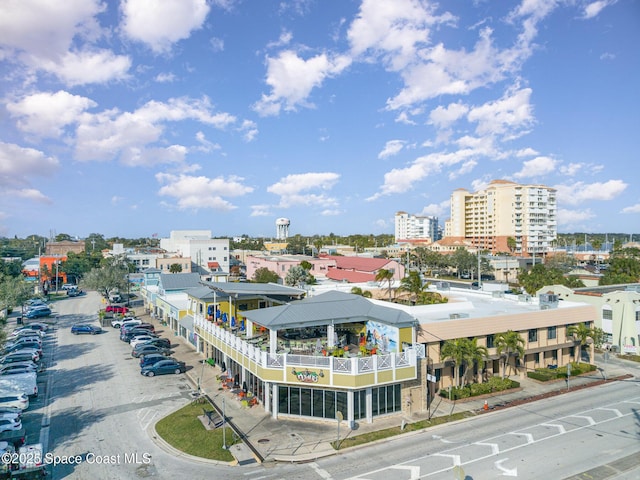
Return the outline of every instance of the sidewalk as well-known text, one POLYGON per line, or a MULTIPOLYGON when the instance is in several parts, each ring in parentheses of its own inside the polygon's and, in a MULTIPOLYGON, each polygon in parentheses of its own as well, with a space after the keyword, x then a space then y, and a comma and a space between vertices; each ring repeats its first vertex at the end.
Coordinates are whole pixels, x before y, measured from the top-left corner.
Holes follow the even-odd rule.
MULTIPOLYGON (((143 320, 152 322, 161 330, 165 330, 166 336, 178 345, 174 350, 174 358, 185 362, 190 369, 186 372, 196 392, 198 385, 220 411, 224 411, 228 422, 245 441, 230 448, 239 466, 271 461, 304 462, 337 453, 329 443, 336 441, 338 434, 338 423, 332 422, 307 420, 273 419, 260 404, 250 408, 242 407, 241 402, 229 391, 223 391, 216 377, 222 373, 218 366, 214 367, 202 362, 204 358, 184 338, 176 336, 147 315, 140 315, 143 320)), ((565 380, 544 383, 525 378, 515 378, 521 385, 521 390, 497 396, 461 402, 449 402, 438 397, 432 402, 430 414, 431 418, 451 415, 458 412, 469 411, 478 414, 484 413, 485 399, 489 410, 504 408, 604 383, 606 374, 607 381, 615 381, 626 376, 633 377, 639 371, 624 366, 626 362, 618 360, 606 363, 606 372, 597 371, 588 376, 572 377, 569 383, 569 391, 565 380)), ((341 422, 339 431, 341 439, 360 434, 400 426, 403 422, 410 423, 429 418, 427 412, 408 416, 400 414, 376 419, 371 425, 360 421, 352 431, 346 421, 341 422)))

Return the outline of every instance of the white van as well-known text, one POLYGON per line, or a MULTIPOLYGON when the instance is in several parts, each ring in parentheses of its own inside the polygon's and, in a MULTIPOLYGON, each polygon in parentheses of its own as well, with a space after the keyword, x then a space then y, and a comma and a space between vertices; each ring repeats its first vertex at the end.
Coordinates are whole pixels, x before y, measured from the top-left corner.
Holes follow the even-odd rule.
POLYGON ((37 397, 38 393, 37 378, 36 372, 28 372, 24 373, 0 377, 0 391, 8 392, 13 391, 22 392, 31 397, 37 397))

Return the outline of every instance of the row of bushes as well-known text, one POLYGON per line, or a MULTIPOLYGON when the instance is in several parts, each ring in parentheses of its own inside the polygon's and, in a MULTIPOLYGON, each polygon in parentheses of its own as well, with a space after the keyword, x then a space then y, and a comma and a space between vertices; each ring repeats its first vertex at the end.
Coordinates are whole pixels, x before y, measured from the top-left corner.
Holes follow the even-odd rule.
POLYGON ((470 384, 463 387, 452 387, 450 392, 447 390, 440 390, 439 395, 444 398, 451 398, 452 400, 456 400, 478 396, 503 391, 520 387, 519 382, 507 378, 503 379, 495 376, 489 378, 488 382, 470 384))
MULTIPOLYGON (((527 373, 528 378, 544 382, 559 379, 563 379, 567 378, 567 367, 563 366, 556 369, 544 368, 539 368, 534 371, 528 372, 527 373)), ((598 368, 594 365, 585 363, 579 363, 571 362, 571 376, 575 376, 594 371, 598 368)))

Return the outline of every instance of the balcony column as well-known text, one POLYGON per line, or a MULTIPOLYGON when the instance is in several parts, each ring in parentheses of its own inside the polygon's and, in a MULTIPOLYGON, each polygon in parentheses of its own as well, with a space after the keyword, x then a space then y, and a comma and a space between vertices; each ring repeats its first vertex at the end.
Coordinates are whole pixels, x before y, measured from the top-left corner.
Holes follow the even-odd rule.
POLYGON ((277 351, 277 343, 278 339, 277 334, 277 330, 275 330, 269 329, 269 352, 274 355, 277 351))
POLYGON ((335 345, 335 328, 333 324, 329 325, 327 325, 327 343, 328 347, 334 347, 335 345))
POLYGON ((246 337, 248 339, 253 337, 253 322, 248 319, 245 316, 244 321, 245 321, 246 337))
POLYGON ((354 403, 354 393, 352 390, 348 390, 350 391, 347 391, 347 420, 350 427, 354 425, 355 420, 354 403))
POLYGON ((273 401, 271 406, 271 410, 272 418, 277 421, 278 415, 278 407, 279 403, 278 394, 278 384, 274 383, 269 385, 272 390, 272 399, 273 401))
POLYGON ((373 423, 373 413, 372 415, 373 408, 373 404, 372 387, 371 389, 370 387, 366 389, 366 422, 369 423, 373 423))

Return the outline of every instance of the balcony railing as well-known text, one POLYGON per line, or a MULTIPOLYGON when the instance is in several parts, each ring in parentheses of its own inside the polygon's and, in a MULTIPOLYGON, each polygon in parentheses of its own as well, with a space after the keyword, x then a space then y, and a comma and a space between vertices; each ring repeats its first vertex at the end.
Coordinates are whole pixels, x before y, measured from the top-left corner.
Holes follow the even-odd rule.
POLYGON ((206 339, 206 334, 220 341, 263 368, 274 369, 283 371, 289 366, 311 367, 327 369, 336 374, 356 375, 412 367, 416 370, 417 360, 417 351, 411 347, 400 353, 380 353, 369 356, 337 357, 314 355, 301 355, 290 353, 272 353, 253 345, 233 332, 221 327, 199 315, 194 315, 194 326, 197 334, 206 339))

